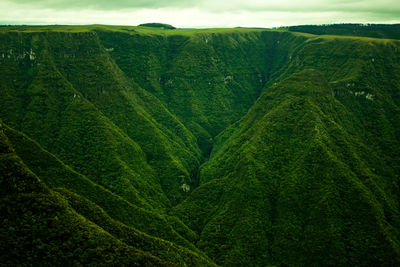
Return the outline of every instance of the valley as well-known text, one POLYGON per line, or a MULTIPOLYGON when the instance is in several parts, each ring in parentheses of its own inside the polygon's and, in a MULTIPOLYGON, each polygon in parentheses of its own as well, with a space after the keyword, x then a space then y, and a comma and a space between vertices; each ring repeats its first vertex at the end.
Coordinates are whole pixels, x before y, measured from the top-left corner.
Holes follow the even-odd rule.
POLYGON ((182 29, 147 27, 91 25, 87 26, 28 26, 0 27, 1 199, 1 263, 14 265, 29 262, 56 264, 59 258, 71 265, 96 264, 186 266, 398 265, 400 261, 400 41, 396 37, 392 28, 373 26, 357 31, 357 37, 329 27, 325 30, 309 27, 269 29, 234 28, 230 29, 182 29))

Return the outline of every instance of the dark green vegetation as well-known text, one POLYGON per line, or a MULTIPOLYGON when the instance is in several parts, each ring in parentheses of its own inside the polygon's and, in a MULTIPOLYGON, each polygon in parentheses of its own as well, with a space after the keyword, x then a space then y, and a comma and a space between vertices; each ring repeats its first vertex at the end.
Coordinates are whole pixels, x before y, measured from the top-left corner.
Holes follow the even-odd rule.
POLYGON ((0 232, 1 242, 0 248, 2 265, 8 264, 12 265, 29 263, 54 265, 62 263, 70 265, 91 264, 104 264, 133 265, 137 266, 170 265, 149 254, 128 246, 74 211, 59 194, 51 190, 40 181, 38 177, 27 168, 11 147, 1 127, 0 138, 0 170, 2 175, 1 186, 1 199, 0 210, 2 225, 0 232))
POLYGON ((157 23, 143 23, 145 24, 141 24, 137 26, 152 27, 166 29, 176 29, 175 27, 169 24, 157 23))
MULTIPOLYGON (((320 36, 289 31, 310 32, 308 27, 285 30, 242 29, 166 30, 156 27, 95 26, 0 27, 0 37, 1 199, 1 263, 82 264, 116 264, 202 266, 331 265, 400 265, 400 211, 399 207, 400 157, 400 41, 350 36, 320 36)), ((335 30, 334 34, 395 38, 388 25, 374 25, 375 29, 357 34, 335 30)))
POLYGON ((335 35, 358 36, 391 39, 400 39, 400 24, 333 24, 331 25, 309 25, 293 26, 287 27, 288 30, 296 32, 301 32, 320 35, 326 35, 324 34, 335 35))

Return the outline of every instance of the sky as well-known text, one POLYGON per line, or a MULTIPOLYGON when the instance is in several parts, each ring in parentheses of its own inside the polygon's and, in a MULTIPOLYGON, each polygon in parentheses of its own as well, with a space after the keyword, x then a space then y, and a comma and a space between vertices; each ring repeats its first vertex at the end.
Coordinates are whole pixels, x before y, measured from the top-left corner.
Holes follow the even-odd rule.
POLYGON ((233 27, 273 27, 308 24, 355 23, 400 23, 400 0, 268 0, 155 0, 0 0, 0 24, 28 24, 37 25, 60 24, 100 24, 123 25, 137 25, 142 23, 155 22, 167 23, 180 28, 233 27))

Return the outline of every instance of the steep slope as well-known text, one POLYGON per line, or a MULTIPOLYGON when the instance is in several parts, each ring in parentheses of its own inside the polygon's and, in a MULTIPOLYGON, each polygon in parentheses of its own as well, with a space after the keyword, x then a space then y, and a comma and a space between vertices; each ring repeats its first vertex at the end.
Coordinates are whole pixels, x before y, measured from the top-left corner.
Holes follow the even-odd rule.
POLYGON ((322 74, 314 70, 306 70, 294 74, 268 89, 240 122, 232 126, 221 135, 209 162, 202 166, 201 175, 202 185, 195 190, 191 196, 176 208, 174 213, 180 216, 185 223, 200 234, 199 247, 221 264, 226 266, 252 264, 259 266, 271 264, 304 265, 397 265, 400 261, 400 250, 399 178, 398 135, 393 134, 398 130, 399 117, 394 118, 395 123, 390 123, 387 117, 385 128, 394 135, 375 135, 374 129, 369 129, 370 124, 378 123, 382 118, 369 118, 370 122, 356 121, 354 115, 361 112, 371 112, 370 108, 388 110, 384 99, 374 107, 369 99, 352 97, 351 103, 360 110, 356 112, 344 105, 334 97, 334 91, 322 74), (382 146, 389 142, 393 147, 382 146))
POLYGON ((100 206, 112 218, 146 233, 181 245, 192 249, 196 248, 188 241, 192 242, 197 239, 197 235, 190 230, 178 220, 165 215, 161 215, 154 211, 141 208, 130 203, 123 198, 116 195, 101 186, 94 183, 84 176, 76 172, 61 162, 58 158, 46 151, 38 144, 23 134, 3 124, 3 131, 13 145, 17 154, 24 162, 44 183, 51 188, 63 188, 80 195, 86 198, 90 201, 100 206))
POLYGON ((140 266, 173 266, 173 265, 149 254, 126 245, 89 221, 75 212, 60 195, 47 188, 23 163, 11 147, 1 128, 0 135, 0 177, 1 191, 0 218, 2 222, 0 230, 1 241, 0 246, 0 263, 8 265, 32 264, 61 266, 65 264, 72 265, 95 264, 110 264, 140 266))
MULTIPOLYGON (((100 236, 100 245, 96 249, 100 252, 103 246, 127 247, 131 250, 138 249, 139 258, 114 260, 113 257, 127 257, 112 252, 103 256, 111 258, 106 260, 102 258, 94 260, 87 257, 91 254, 78 256, 74 253, 65 258, 66 261, 73 260, 76 265, 80 259, 92 264, 97 261, 103 264, 131 264, 137 261, 140 266, 150 264, 159 264, 155 259, 151 260, 151 254, 166 261, 181 266, 190 265, 213 266, 212 262, 203 255, 161 239, 150 236, 111 218, 102 208, 85 198, 87 197, 98 201, 102 198, 111 214, 133 226, 138 225, 149 232, 154 231, 154 233, 190 247, 190 243, 183 241, 171 234, 172 229, 165 220, 154 214, 149 214, 137 208, 127 205, 120 199, 104 189, 93 185, 85 177, 80 177, 66 166, 61 165, 57 160, 21 134, 3 124, 1 131, 4 144, 10 146, 6 135, 10 136, 13 143, 18 145, 17 153, 11 148, 4 151, 9 151, 15 160, 14 165, 6 160, 2 160, 2 168, 1 173, 7 174, 2 181, 3 189, 7 191, 6 195, 11 194, 10 188, 14 182, 16 190, 24 187, 33 188, 32 192, 26 194, 22 192, 13 193, 19 201, 26 200, 28 206, 22 207, 18 204, 11 204, 23 210, 21 222, 11 221, 19 218, 16 210, 7 206, 9 199, 4 197, 3 216, 6 223, 2 232, 2 238, 11 233, 1 250, 12 250, 16 253, 25 246, 35 246, 36 242, 45 239, 39 248, 42 252, 32 251, 32 259, 20 259, 21 262, 31 260, 46 261, 46 265, 52 262, 61 262, 55 255, 66 253, 63 249, 70 248, 61 242, 67 242, 65 238, 55 235, 59 232, 71 232, 73 225, 78 225, 82 227, 88 224, 95 229, 91 235, 97 236, 96 230, 111 236, 105 239, 100 236), (28 169, 17 154, 22 154, 45 181, 52 186, 62 186, 63 188, 56 188, 56 193, 45 186, 39 178, 28 169), (49 195, 40 195, 34 189, 37 182, 49 195), (29 228, 29 223, 24 220, 37 220, 35 226, 29 228), (73 218, 79 214, 83 216, 81 221, 71 218, 71 213, 73 218), (82 194, 80 195, 74 194, 65 188, 70 188, 82 194), (32 231, 32 236, 22 236, 25 231, 32 231), (55 236, 46 239, 43 235, 47 233, 55 236), (55 219, 50 216, 53 211, 57 212, 55 219), (29 204, 40 207, 32 210, 29 204), (37 178, 23 178, 25 174, 37 178), (62 219, 67 221, 63 224, 58 224, 62 219), (22 171, 16 171, 20 164, 22 171), (50 219, 50 227, 45 223, 50 219), (47 258, 41 259, 43 252, 47 258), (153 230, 148 226, 153 223, 153 230), (68 201, 68 206, 63 198, 68 201), (114 209, 109 209, 112 204, 114 209), (149 252, 150 254, 143 253, 143 251, 149 252), (62 214, 66 210, 67 215, 62 214), (35 232, 38 228, 41 232, 35 232), (14 238, 13 243, 9 240, 14 238), (32 155, 27 156, 30 151, 32 155), (22 239, 23 245, 19 243, 22 239), (69 224, 75 220, 74 224, 69 224), (150 260, 145 259, 150 256, 150 260)), ((79 248, 83 251, 91 249, 80 242, 78 237, 73 236, 68 244, 75 249, 79 248)), ((9 261, 13 260, 14 255, 9 255, 9 261)), ((2 263, 8 262, 2 259, 2 263)), ((78 230, 77 235, 81 234, 78 230)))
POLYGON ((59 156, 62 160, 90 178, 135 204, 145 207, 164 208, 170 206, 168 198, 174 203, 188 194, 180 189, 181 184, 191 184, 190 175, 199 164, 200 152, 197 147, 195 139, 173 115, 168 112, 158 100, 147 93, 125 77, 112 62, 103 47, 99 43, 95 32, 75 33, 40 33, 11 33, 1 34, 1 50, 3 55, 1 69, 4 75, 1 81, 1 100, 5 104, 1 110, 1 116, 5 122, 33 138, 49 151, 59 156))
MULTIPOLYGON (((167 241, 149 236, 112 219, 100 208, 81 196, 72 193, 64 189, 57 189, 58 192, 62 193, 69 203, 77 212, 98 225, 111 234, 123 242, 129 245, 150 253, 166 261, 171 262, 180 266, 215 266, 215 264, 202 253, 197 253, 167 241)), ((159 231, 163 229, 160 227, 159 231)))
POLYGON ((304 41, 304 37, 282 32, 272 32, 256 30, 235 29, 225 30, 196 30, 188 31, 180 30, 160 32, 145 35, 140 32, 120 32, 98 31, 99 38, 117 64, 128 76, 142 87, 156 96, 191 130, 198 139, 198 143, 204 154, 208 156, 215 136, 221 131, 244 115, 259 95, 266 82, 272 80, 274 73, 286 64, 290 56, 304 41))

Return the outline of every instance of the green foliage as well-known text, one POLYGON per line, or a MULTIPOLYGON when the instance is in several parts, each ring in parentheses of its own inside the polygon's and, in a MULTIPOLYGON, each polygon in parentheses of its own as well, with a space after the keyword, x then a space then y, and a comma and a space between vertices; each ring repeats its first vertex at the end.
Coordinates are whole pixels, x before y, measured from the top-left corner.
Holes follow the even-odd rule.
POLYGON ((138 231, 110 218, 101 208, 81 196, 75 194, 65 189, 57 189, 68 201, 72 208, 82 215, 102 228, 123 242, 129 245, 150 253, 166 261, 172 262, 180 266, 190 265, 191 266, 210 266, 215 265, 204 255, 199 256, 197 253, 164 240, 152 237, 138 231))
POLYGON ((143 88, 158 97, 172 113, 176 115, 183 123, 197 137, 199 145, 206 157, 210 151, 214 137, 221 131, 244 115, 259 95, 267 80, 273 80, 273 74, 287 62, 290 54, 305 38, 282 32, 264 32, 257 30, 250 31, 243 29, 227 33, 223 31, 207 31, 193 30, 191 34, 183 35, 179 32, 165 36, 144 36, 140 33, 132 34, 118 32, 98 31, 99 37, 104 46, 113 48, 110 55, 121 69, 125 73, 143 88))
POLYGON ((30 171, 13 151, 8 142, 4 134, 0 131, 0 139, 3 148, 0 152, 0 167, 2 191, 0 205, 0 219, 2 223, 0 229, 0 262, 4 265, 14 266, 19 265, 51 265, 55 266, 68 265, 84 265, 88 264, 99 265, 108 265, 112 264, 138 266, 172 266, 172 264, 123 243, 75 212, 60 195, 47 188, 38 178, 35 174, 30 171))
POLYGON ((331 25, 311 25, 291 26, 286 28, 291 31, 298 32, 302 32, 320 35, 324 34, 331 35, 361 36, 378 38, 391 39, 400 39, 400 24, 333 24, 331 25))
POLYGON ((167 24, 159 23, 143 23, 145 24, 141 24, 137 26, 150 27, 154 27, 164 29, 177 29, 171 25, 167 24))
POLYGON ((20 259, 52 263, 57 256, 71 265, 107 263, 117 257, 120 265, 141 264, 213 265, 212 260, 223 266, 310 265, 400 265, 400 216, 399 212, 400 134, 400 41, 370 37, 396 38, 395 25, 341 25, 270 30, 258 29, 163 29, 156 27, 140 27, 92 25, 86 26, 0 27, 0 117, 8 126, 3 126, 0 145, 1 157, 1 220, 5 222, 1 232, 2 250, 12 248, 4 262, 20 263, 18 255, 33 247, 32 253, 20 259))
POLYGON ((8 47, 4 47, 2 51, 14 51, 2 65, 5 74, 3 78, 5 107, 0 114, 9 125, 26 133, 40 143, 43 147, 79 172, 138 206, 164 209, 170 206, 169 200, 176 203, 187 195, 180 189, 181 183, 191 183, 191 174, 199 164, 200 153, 193 135, 155 98, 126 78, 109 57, 108 53, 100 44, 95 32, 75 33, 24 34, 22 42, 24 47, 16 51, 14 47, 20 47, 19 39, 11 35, 2 36, 8 47), (27 69, 18 67, 20 57, 30 57, 26 51, 34 53, 35 57, 27 69), (9 85, 7 76, 19 82, 9 85), (45 38, 50 38, 51 42, 45 42, 45 38), (31 40, 35 40, 34 45, 30 46, 31 40), (7 99, 13 99, 10 103, 7 99))
POLYGON ((28 167, 44 182, 51 188, 64 188, 82 196, 95 203, 104 209, 110 217, 132 227, 151 235, 168 240, 189 248, 194 249, 196 248, 184 238, 189 238, 192 242, 197 238, 193 232, 185 226, 177 218, 173 218, 169 216, 162 216, 158 213, 152 210, 148 210, 130 203, 123 198, 94 183, 84 176, 76 172, 61 162, 58 158, 46 151, 28 137, 9 127, 3 124, 3 132, 11 141, 16 152, 28 167), (174 228, 179 229, 177 234, 174 228))
MULTIPOLYGON (((382 117, 372 122, 355 122, 353 112, 369 112, 371 104, 359 98, 352 98, 353 105, 347 107, 334 97, 334 92, 321 73, 309 69, 295 74, 268 89, 240 121, 220 135, 221 142, 209 161, 201 167, 201 184, 187 200, 176 207, 174 213, 201 235, 198 246, 222 265, 242 265, 248 262, 258 265, 274 264, 301 265, 332 265, 399 264, 399 231, 400 219, 398 198, 398 155, 385 162, 378 160, 388 154, 397 154, 398 141, 394 135, 387 136, 368 134, 368 140, 362 139, 369 130, 369 124, 376 124, 382 117), (372 143, 388 143, 396 144, 392 148, 376 149, 372 143), (351 111, 357 101, 363 101, 361 110, 351 111)), ((373 109, 386 109, 393 103, 389 102, 373 109)), ((394 130, 394 124, 386 123, 385 128, 394 130)))

